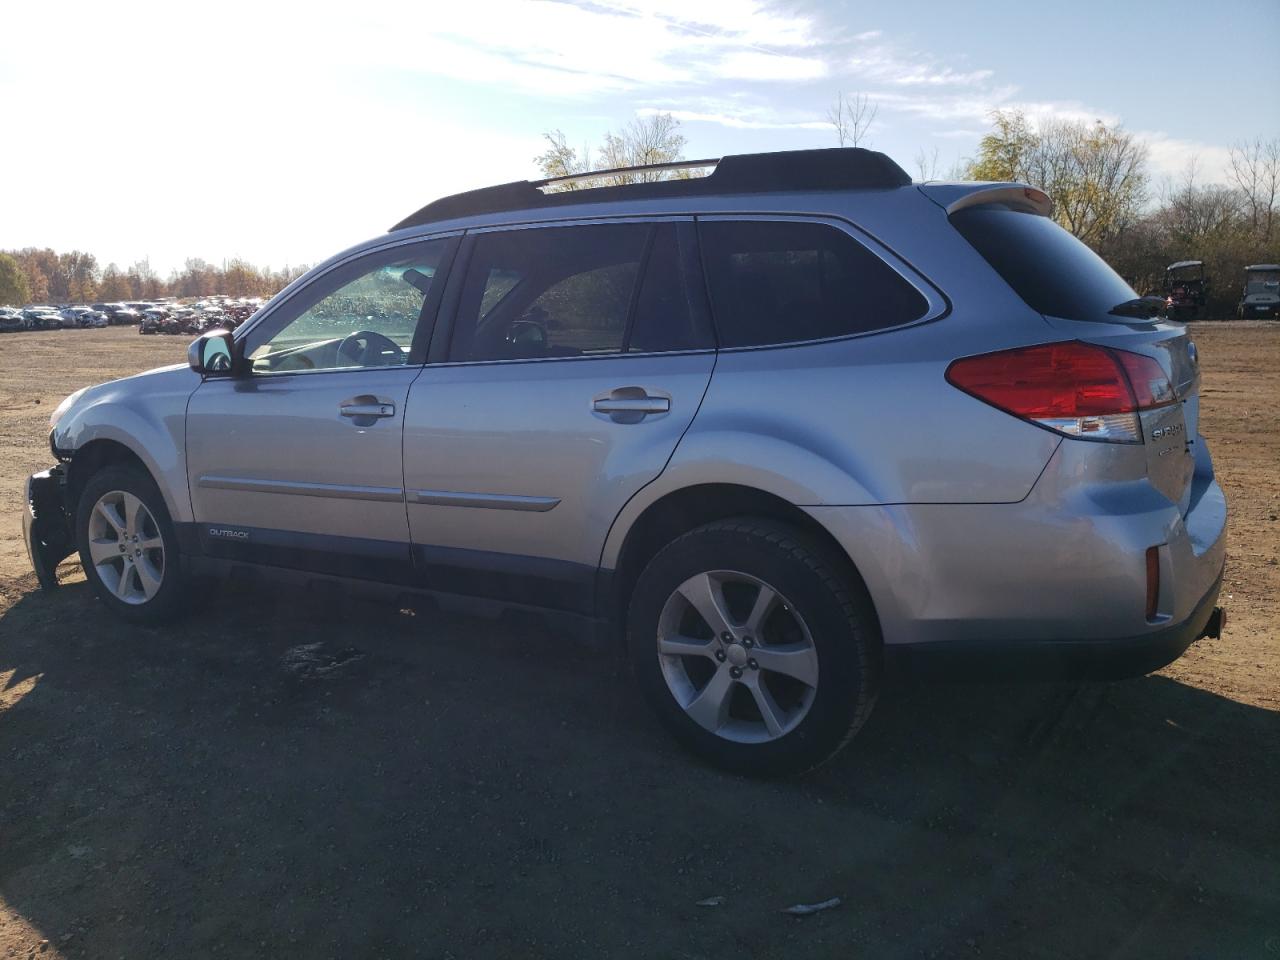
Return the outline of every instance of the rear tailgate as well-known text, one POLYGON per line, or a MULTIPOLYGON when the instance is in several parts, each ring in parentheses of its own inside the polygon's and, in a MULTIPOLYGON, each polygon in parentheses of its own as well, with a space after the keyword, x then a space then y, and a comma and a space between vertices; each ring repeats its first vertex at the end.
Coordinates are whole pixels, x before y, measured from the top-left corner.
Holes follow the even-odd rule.
POLYGON ((1179 504, 1184 517, 1190 505, 1198 431, 1200 378, 1195 348, 1183 325, 1113 314, 1112 309, 1138 295, 1105 261, 1049 218, 1052 208, 1044 194, 1022 185, 970 185, 921 189, 948 211, 950 222, 1029 306, 1038 311, 1063 340, 1077 340, 1152 357, 1161 367, 1175 391, 1177 403, 1143 411, 1140 416, 1149 478, 1158 491, 1179 504))
POLYGON ((1098 330, 1087 337, 1088 342, 1152 357, 1159 363, 1174 388, 1179 403, 1142 412, 1141 417, 1149 479, 1159 491, 1178 504, 1184 517, 1190 504, 1192 478, 1195 466, 1194 445, 1198 439, 1200 377, 1194 344, 1182 325, 1161 323, 1145 330, 1131 327, 1097 324, 1098 330))

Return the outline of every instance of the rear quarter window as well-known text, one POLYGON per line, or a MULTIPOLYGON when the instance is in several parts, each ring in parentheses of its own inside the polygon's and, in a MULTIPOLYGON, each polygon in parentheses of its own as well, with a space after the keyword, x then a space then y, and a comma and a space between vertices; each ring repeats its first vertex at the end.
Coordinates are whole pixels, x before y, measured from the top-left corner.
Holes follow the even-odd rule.
POLYGON ((718 220, 700 222, 699 228, 705 269, 721 346, 730 348, 803 342, 859 334, 906 324, 925 316, 929 306, 925 297, 900 274, 851 236, 828 224, 802 221, 718 220))
POLYGON ((1108 311, 1138 295, 1098 254, 1047 217, 995 204, 966 208, 951 215, 950 222, 1030 307, 1043 314, 1074 320, 1116 322, 1117 318, 1108 311))

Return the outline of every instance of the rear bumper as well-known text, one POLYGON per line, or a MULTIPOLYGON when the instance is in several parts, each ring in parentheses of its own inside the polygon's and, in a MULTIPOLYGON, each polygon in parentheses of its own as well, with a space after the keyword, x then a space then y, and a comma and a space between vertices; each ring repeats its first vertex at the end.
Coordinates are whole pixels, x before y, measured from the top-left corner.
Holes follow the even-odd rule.
POLYGON ((980 662, 987 675, 1052 676, 1122 676, 1148 672, 1172 660, 1200 636, 1213 611, 1225 561, 1227 506, 1203 438, 1196 438, 1194 476, 1185 506, 1173 502, 1147 481, 1143 448, 1063 442, 1030 495, 1020 502, 1000 504, 913 504, 859 507, 816 506, 803 508, 837 538, 861 573, 876 609, 888 659, 898 658, 897 649, 914 650, 900 658, 980 662), (1147 617, 1146 552, 1153 547, 1159 559, 1159 590, 1155 616, 1147 617))
POLYGON ((1222 583, 1222 572, 1188 618, 1180 623, 1136 636, 1098 640, 1016 640, 906 644, 886 648, 887 667, 892 671, 913 675, 971 680, 1117 680, 1148 674, 1178 659, 1194 642, 1207 635, 1217 635, 1226 616, 1216 604, 1222 583))
POLYGON ((25 482, 25 492, 22 527, 27 553, 40 585, 43 589, 52 589, 58 585, 55 571, 59 562, 75 550, 64 498, 65 477, 62 466, 56 466, 48 470, 29 476, 25 482))

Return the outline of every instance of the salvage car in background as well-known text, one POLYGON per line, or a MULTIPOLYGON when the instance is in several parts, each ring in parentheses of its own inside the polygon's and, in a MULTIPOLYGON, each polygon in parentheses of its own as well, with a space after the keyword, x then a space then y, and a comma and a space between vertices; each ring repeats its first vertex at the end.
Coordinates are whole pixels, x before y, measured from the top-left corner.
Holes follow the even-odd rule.
POLYGON ((27 323, 27 330, 43 330, 62 329, 62 317, 54 307, 45 305, 39 305, 25 308, 22 313, 27 323))
POLYGON ((169 311, 163 308, 155 307, 143 312, 138 328, 139 335, 151 335, 159 333, 162 324, 169 317, 169 311))
POLYGON ((108 316, 102 312, 86 306, 78 306, 65 308, 60 314, 63 319, 63 326, 71 328, 99 328, 109 326, 108 316))

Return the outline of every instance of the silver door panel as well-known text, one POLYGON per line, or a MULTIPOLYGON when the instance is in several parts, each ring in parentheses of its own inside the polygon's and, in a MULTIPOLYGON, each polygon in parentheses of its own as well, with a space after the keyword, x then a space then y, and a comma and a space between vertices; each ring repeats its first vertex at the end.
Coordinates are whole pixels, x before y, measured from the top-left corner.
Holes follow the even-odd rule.
POLYGON ((364 539, 408 542, 400 454, 403 416, 411 382, 422 370, 418 366, 206 381, 193 395, 188 412, 188 457, 194 515, 196 521, 364 539), (371 395, 395 410, 387 415, 353 417, 341 407, 371 395))
POLYGON ((715 362, 714 352, 604 357, 428 366, 410 392, 404 448, 410 534, 415 544, 489 551, 597 565, 607 530, 627 500, 662 471, 702 400, 715 362), (597 400, 621 391, 639 406, 656 406, 640 396, 669 398, 668 409, 633 418, 612 407, 597 409, 597 400))

